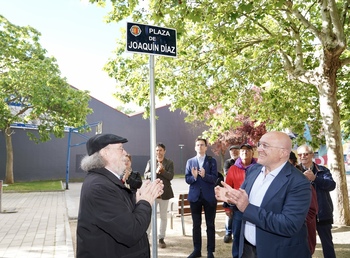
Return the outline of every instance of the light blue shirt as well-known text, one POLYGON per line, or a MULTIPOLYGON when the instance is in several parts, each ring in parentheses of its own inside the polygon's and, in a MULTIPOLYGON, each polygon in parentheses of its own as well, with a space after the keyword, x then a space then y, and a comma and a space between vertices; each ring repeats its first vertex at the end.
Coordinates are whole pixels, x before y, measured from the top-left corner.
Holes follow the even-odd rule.
MULTIPOLYGON (((260 207, 267 190, 275 178, 279 173, 286 163, 286 162, 266 175, 265 174, 265 167, 263 167, 260 173, 256 179, 252 187, 251 191, 249 195, 249 203, 254 205, 260 207)), ((247 241, 249 241, 252 245, 256 246, 256 225, 250 222, 246 221, 244 235, 247 241)))
POLYGON ((197 168, 198 170, 203 167, 204 162, 206 155, 202 156, 199 156, 198 154, 197 158, 199 166, 199 168, 197 168))

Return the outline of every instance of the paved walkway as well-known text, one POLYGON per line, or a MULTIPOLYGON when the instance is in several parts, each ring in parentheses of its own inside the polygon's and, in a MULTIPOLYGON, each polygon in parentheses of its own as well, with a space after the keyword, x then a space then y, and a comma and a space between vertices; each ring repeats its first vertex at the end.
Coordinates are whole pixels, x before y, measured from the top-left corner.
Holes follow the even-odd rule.
POLYGON ((6 258, 74 258, 74 253, 72 239, 67 214, 65 195, 64 191, 58 192, 15 193, 6 193, 2 195, 2 213, 0 213, 0 258, 6 258), (13 213, 8 213, 5 211, 13 211, 17 211, 13 213))
MULTIPOLYGON (((0 226, 0 258, 74 258, 74 252, 72 238, 72 234, 70 230, 69 220, 73 220, 77 218, 78 212, 81 183, 69 183, 69 190, 54 192, 26 193, 3 193, 1 201, 0 226), (5 211, 16 211, 11 213, 5 211)), ((338 251, 345 248, 345 256, 338 257, 349 257, 350 235, 350 227, 336 228, 333 231, 334 242, 338 251)), ((179 238, 183 239, 180 224, 180 218, 174 219, 174 229, 167 231, 168 236, 173 235, 175 239, 179 238)), ((180 193, 187 192, 188 188, 183 179, 174 179, 173 184, 176 196, 180 193)), ((187 234, 190 234, 190 225, 187 226, 187 234)), ((222 229, 220 233, 224 234, 222 223, 219 224, 222 229)), ((350 176, 348 176, 348 185, 350 189, 350 176)))

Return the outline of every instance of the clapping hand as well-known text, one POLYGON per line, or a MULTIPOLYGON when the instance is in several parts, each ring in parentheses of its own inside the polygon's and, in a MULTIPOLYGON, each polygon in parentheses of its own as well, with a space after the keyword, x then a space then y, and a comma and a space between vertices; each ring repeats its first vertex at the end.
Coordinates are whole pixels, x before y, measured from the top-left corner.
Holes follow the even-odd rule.
POLYGON ((191 170, 191 172, 194 178, 197 179, 198 173, 197 167, 192 167, 191 170))
POLYGON ((163 194, 163 188, 164 186, 162 180, 158 179, 157 179, 152 182, 149 180, 142 184, 141 188, 137 190, 136 195, 136 203, 141 200, 144 200, 150 203, 150 205, 152 205, 155 199, 159 196, 163 194))
POLYGON ((203 168, 201 168, 198 172, 199 175, 203 178, 205 175, 205 169, 203 168))
POLYGON ((249 204, 249 199, 247 194, 244 189, 241 189, 241 188, 237 190, 232 188, 231 186, 224 182, 221 184, 225 187, 216 186, 214 190, 215 190, 215 196, 217 200, 219 200, 232 204, 236 205, 237 208, 242 212, 244 212, 246 208, 249 204))
POLYGON ((131 169, 125 169, 125 171, 123 177, 123 181, 126 182, 129 177, 131 173, 131 169))

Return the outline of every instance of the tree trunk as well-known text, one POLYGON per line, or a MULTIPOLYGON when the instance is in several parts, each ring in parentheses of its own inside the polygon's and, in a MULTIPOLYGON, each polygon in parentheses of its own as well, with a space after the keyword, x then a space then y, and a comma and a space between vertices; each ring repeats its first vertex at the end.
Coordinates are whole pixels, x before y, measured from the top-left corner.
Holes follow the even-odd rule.
POLYGON ((11 128, 9 127, 7 127, 4 132, 4 134, 6 145, 6 170, 5 183, 9 184, 13 184, 14 183, 13 168, 13 154, 12 135, 11 128))
POLYGON ((325 134, 327 149, 327 154, 328 158, 327 165, 331 172, 334 180, 336 183, 336 189, 331 192, 334 208, 334 223, 340 225, 350 225, 349 199, 345 169, 343 154, 342 140, 340 124, 339 108, 337 102, 336 91, 337 87, 330 82, 323 82, 319 87, 319 92, 320 110, 323 121, 323 127, 325 134))

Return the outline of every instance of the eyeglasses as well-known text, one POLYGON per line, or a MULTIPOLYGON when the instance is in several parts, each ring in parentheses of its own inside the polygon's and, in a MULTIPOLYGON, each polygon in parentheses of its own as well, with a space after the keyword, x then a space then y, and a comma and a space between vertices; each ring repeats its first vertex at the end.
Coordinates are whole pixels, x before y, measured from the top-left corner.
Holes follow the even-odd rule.
POLYGON ((301 157, 303 156, 308 157, 310 153, 298 153, 298 156, 301 157))
POLYGON ((259 147, 262 148, 264 150, 266 150, 270 148, 271 148, 286 149, 282 147, 272 146, 265 143, 258 142, 257 145, 258 149, 259 147))

